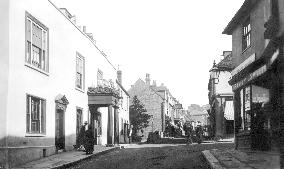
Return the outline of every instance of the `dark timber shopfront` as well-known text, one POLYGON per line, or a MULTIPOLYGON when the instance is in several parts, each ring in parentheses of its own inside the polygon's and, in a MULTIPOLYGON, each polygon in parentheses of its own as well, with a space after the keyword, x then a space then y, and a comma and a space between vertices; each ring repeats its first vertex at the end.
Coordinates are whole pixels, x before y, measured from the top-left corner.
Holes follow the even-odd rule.
POLYGON ((232 85, 234 93, 235 125, 235 139, 237 149, 245 149, 271 151, 278 151, 281 143, 281 139, 283 136, 284 125, 283 92, 283 80, 284 76, 283 65, 283 37, 272 40, 271 41, 263 53, 262 57, 256 60, 249 58, 245 67, 232 77, 232 79, 228 82, 232 85))

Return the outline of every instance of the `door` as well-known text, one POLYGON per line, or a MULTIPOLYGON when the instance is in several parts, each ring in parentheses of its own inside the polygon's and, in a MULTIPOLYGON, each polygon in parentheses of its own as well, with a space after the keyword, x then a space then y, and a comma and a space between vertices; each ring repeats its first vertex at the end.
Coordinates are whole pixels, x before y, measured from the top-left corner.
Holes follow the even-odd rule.
POLYGON ((82 113, 82 109, 78 108, 77 107, 76 114, 76 143, 77 147, 79 147, 81 143, 80 142, 79 134, 80 130, 81 127, 83 122, 82 113))
POLYGON ((94 126, 93 124, 94 131, 95 145, 100 145, 101 143, 100 136, 101 138, 101 115, 98 111, 97 113, 94 113, 94 126))
POLYGON ((65 141, 64 124, 64 110, 60 109, 57 109, 56 112, 56 119, 55 130, 56 128, 55 135, 55 145, 57 150, 64 150, 65 148, 65 141))

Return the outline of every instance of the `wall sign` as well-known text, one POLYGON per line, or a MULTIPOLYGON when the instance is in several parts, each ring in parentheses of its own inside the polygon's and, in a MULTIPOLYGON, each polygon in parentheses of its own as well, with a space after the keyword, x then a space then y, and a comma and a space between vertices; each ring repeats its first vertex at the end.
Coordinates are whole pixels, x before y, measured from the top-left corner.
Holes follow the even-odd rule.
POLYGON ((267 67, 268 66, 264 65, 258 69, 252 73, 251 73, 243 79, 236 83, 237 84, 232 85, 232 89, 235 90, 244 85, 250 81, 258 77, 267 71, 267 67))

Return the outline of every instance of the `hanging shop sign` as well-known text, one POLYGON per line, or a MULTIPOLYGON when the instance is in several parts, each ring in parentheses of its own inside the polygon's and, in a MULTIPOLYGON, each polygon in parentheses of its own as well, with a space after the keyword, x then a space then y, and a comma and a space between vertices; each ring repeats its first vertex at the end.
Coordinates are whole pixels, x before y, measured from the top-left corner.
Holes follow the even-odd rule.
POLYGON ((264 65, 255 71, 251 73, 247 76, 238 82, 236 84, 232 85, 232 89, 235 90, 242 86, 246 84, 250 81, 258 77, 267 71, 267 67, 268 66, 264 65))
POLYGON ((255 53, 253 54, 244 61, 233 70, 232 69, 231 75, 233 76, 240 72, 242 70, 255 61, 255 53))

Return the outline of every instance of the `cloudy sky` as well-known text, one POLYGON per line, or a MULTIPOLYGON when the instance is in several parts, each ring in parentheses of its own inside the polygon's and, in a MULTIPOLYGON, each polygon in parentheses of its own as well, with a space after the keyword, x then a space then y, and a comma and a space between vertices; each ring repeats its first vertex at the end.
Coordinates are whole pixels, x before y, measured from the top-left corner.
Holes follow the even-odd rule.
POLYGON ((209 70, 213 64, 213 60, 220 60, 222 52, 227 50, 231 50, 231 36, 221 34, 223 30, 245 0, 136 0, 51 0, 59 8, 66 7, 72 15, 76 15, 78 25, 87 25, 87 32, 92 32, 99 48, 105 52, 114 65, 119 65, 123 73, 123 84, 127 90, 138 78, 145 79, 145 74, 149 73, 152 80, 156 80, 158 85, 164 83, 170 90, 173 95, 186 107, 191 104, 208 104, 208 92, 207 87, 209 75, 209 70))

